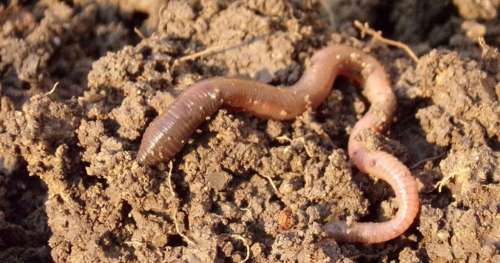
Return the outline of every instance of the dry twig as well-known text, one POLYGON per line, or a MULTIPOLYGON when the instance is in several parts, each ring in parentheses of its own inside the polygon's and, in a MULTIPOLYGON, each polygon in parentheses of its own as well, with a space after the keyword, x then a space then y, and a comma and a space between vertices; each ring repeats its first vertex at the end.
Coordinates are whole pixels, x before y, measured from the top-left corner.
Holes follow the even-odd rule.
POLYGON ((280 136, 275 138, 279 140, 284 140, 289 142, 290 143, 294 143, 292 142, 296 140, 299 141, 303 145, 306 152, 309 157, 313 157, 314 156, 313 152, 309 149, 308 145, 307 145, 304 137, 299 137, 292 140, 288 136, 284 135, 280 136))
POLYGON ((278 197, 281 196, 279 191, 275 184, 270 176, 266 175, 260 175, 262 176, 268 180, 271 186, 275 192, 278 197))
POLYGON ((478 44, 481 48, 482 52, 482 56, 483 58, 490 57, 495 57, 499 56, 499 53, 497 48, 492 47, 487 44, 483 36, 476 39, 478 44))
MULTIPOLYGON (((177 234, 181 236, 188 244, 192 245, 196 245, 196 242, 195 242, 187 236, 181 232, 177 222, 177 215, 178 211, 176 210, 174 214, 174 219, 173 217, 174 224, 177 234)), ((175 199, 176 195, 172 185, 172 179, 171 179, 173 167, 173 162, 171 161, 170 160, 169 164, 168 183, 169 189, 171 193, 171 194, 175 199)))
POLYGON ((146 38, 144 34, 136 27, 133 28, 135 29, 133 29, 135 33, 140 37, 138 38, 144 39, 146 38))
POLYGON ((171 195, 175 197, 175 192, 172 185, 172 181, 171 177, 172 177, 173 164, 171 160, 169 163, 169 172, 167 177, 169 189, 171 193, 171 195))
POLYGON ((409 168, 412 170, 416 168, 422 164, 423 163, 428 161, 432 161, 440 158, 445 155, 444 151, 443 153, 441 153, 437 155, 426 158, 423 159, 417 162, 409 168))
POLYGON ((202 51, 196 52, 192 54, 181 57, 176 60, 178 62, 180 62, 188 60, 193 60, 199 57, 201 57, 206 56, 211 54, 220 52, 228 48, 230 48, 226 45, 215 45, 217 46, 210 47, 202 51))
POLYGON ((361 36, 363 38, 364 38, 366 34, 371 35, 374 39, 386 44, 392 46, 399 48, 405 51, 409 57, 410 56, 417 64, 419 60, 418 58, 408 45, 405 44, 401 42, 389 39, 383 37, 381 31, 376 31, 370 28, 369 24, 365 22, 366 23, 362 23, 359 21, 355 20, 354 22, 354 26, 360 30, 361 36))
POLYGON ((229 234, 227 235, 238 240, 242 241, 246 249, 246 254, 245 258, 239 263, 243 263, 249 260, 250 258, 250 246, 248 244, 247 239, 246 239, 242 236, 238 234, 229 234))
POLYGON ((56 82, 51 89, 52 90, 50 90, 44 94, 44 96, 48 96, 54 93, 56 90, 59 84, 59 82, 56 82))
POLYGON ((243 43, 233 44, 225 44, 227 43, 211 46, 213 47, 209 47, 204 50, 188 55, 179 58, 175 60, 174 64, 180 62, 189 60, 193 60, 197 58, 206 56, 225 51, 227 50, 239 48, 254 42, 257 41, 261 40, 265 37, 266 37, 264 34, 263 36, 259 36, 246 41, 241 42, 243 43))
POLYGON ((174 224, 177 234, 179 234, 185 241, 191 245, 196 245, 196 242, 195 242, 187 236, 181 232, 177 222, 177 211, 175 211, 174 216, 174 224))

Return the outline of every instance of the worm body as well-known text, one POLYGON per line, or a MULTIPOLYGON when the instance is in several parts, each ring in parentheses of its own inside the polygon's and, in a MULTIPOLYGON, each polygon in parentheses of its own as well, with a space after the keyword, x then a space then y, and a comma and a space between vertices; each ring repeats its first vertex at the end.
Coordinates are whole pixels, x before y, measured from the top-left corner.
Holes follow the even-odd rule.
POLYGON ((353 162, 361 171, 386 181, 391 185, 399 202, 399 208, 395 217, 388 221, 379 223, 356 223, 348 224, 342 221, 327 223, 324 227, 325 233, 338 241, 368 243, 366 244, 384 242, 400 235, 411 225, 418 211, 419 201, 416 183, 409 170, 393 156, 385 152, 368 150, 358 139, 361 132, 367 128, 375 132, 383 132, 389 125, 396 108, 396 100, 383 66, 374 58, 356 49, 341 45, 334 45, 317 51, 311 59, 311 64, 297 83, 287 88, 277 88, 257 81, 215 77, 198 82, 189 88, 176 99, 163 114, 154 119, 144 133, 137 157, 139 162, 151 165, 168 160, 180 151, 197 127, 222 106, 237 108, 262 118, 281 120, 290 120, 301 114, 309 108, 316 109, 329 94, 335 80, 341 74, 362 84, 364 94, 371 103, 370 109, 356 124, 351 133, 348 144, 348 153, 353 162))

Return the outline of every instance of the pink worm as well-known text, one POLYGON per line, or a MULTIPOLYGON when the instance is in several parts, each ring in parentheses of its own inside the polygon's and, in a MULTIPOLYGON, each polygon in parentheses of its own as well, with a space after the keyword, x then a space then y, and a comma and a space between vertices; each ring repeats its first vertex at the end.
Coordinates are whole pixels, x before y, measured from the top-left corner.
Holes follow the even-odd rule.
POLYGON ((399 206, 396 216, 389 221, 377 223, 348 223, 341 221, 327 223, 324 227, 326 235, 338 241, 367 243, 366 244, 385 242, 397 237, 405 232, 415 219, 419 208, 419 200, 416 182, 407 167, 390 154, 382 151, 374 151, 367 149, 359 139, 361 132, 368 129, 378 133, 383 132, 389 125, 396 109, 396 100, 383 66, 374 58, 356 49, 342 45, 333 45, 318 51, 312 57, 311 64, 297 83, 287 88, 277 88, 257 81, 216 77, 198 82, 182 93, 169 107, 165 112, 152 121, 144 133, 137 157, 139 162, 151 165, 171 159, 180 151, 197 127, 224 105, 243 110, 259 117, 280 120, 288 120, 294 118, 310 108, 315 110, 329 94, 337 76, 343 75, 360 83, 364 88, 364 94, 371 103, 369 111, 355 124, 348 142, 348 153, 353 162, 361 171, 386 181, 394 190, 399 206))

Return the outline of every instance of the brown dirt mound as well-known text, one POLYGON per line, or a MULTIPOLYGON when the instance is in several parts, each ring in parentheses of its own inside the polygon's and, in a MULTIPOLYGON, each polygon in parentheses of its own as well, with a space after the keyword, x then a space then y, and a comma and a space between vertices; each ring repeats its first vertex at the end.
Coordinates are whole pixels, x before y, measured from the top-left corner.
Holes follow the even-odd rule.
POLYGON ((401 1, 393 6, 380 1, 330 1, 210 1, 123 1, 43 1, 33 2, 14 1, 0 7, 0 256, 6 262, 241 262, 249 255, 249 262, 391 262, 479 262, 500 261, 500 223, 498 201, 500 197, 500 55, 493 47, 500 45, 500 23, 495 11, 499 1, 480 1, 474 6, 464 2, 401 1), (322 238, 321 224, 332 219, 384 220, 392 216, 398 207, 388 186, 354 170, 347 157, 346 146, 349 131, 368 106, 357 88, 341 79, 328 99, 316 112, 308 112, 291 122, 266 121, 241 113, 222 109, 201 127, 192 140, 174 159, 171 168, 167 163, 154 167, 139 166, 134 160, 144 128, 184 89, 198 80, 212 76, 237 76, 285 86, 297 81, 314 50, 331 43, 347 43, 372 53, 387 67, 400 103, 396 121, 382 143, 409 166, 421 185, 422 212, 412 228, 403 237, 377 246, 339 244, 322 238), (421 58, 416 64, 401 51, 373 41, 362 40, 352 24, 353 19, 366 20, 389 36, 409 43, 421 58), (476 19, 490 48, 477 46, 463 26, 464 19, 476 19), (193 59, 186 56, 211 48, 216 51, 193 59))

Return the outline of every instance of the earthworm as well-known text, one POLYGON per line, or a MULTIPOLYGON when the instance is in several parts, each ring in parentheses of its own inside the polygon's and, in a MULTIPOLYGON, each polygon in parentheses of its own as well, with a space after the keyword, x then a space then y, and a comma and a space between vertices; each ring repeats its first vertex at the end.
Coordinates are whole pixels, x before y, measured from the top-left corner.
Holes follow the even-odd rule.
POLYGON ((406 231, 414 220, 419 208, 419 200, 416 182, 407 167, 390 154, 382 151, 368 149, 360 139, 361 133, 367 129, 380 134, 389 126, 397 106, 395 96, 384 68, 376 59, 354 48, 342 45, 333 45, 317 51, 311 58, 311 64, 295 84, 286 88, 278 88, 257 81, 218 77, 210 78, 196 83, 186 90, 171 104, 165 112, 154 119, 144 132, 137 159, 141 163, 152 165, 168 160, 178 153, 199 125, 223 106, 242 110, 262 118, 280 120, 291 120, 308 109, 315 109, 324 101, 329 94, 336 78, 341 74, 363 86, 363 93, 371 104, 369 110, 353 127, 348 143, 348 154, 357 168, 361 171, 386 181, 394 190, 399 206, 397 213, 391 220, 383 222, 352 222, 336 221, 325 224, 323 228, 327 237, 340 242, 381 243, 397 237, 406 231))

